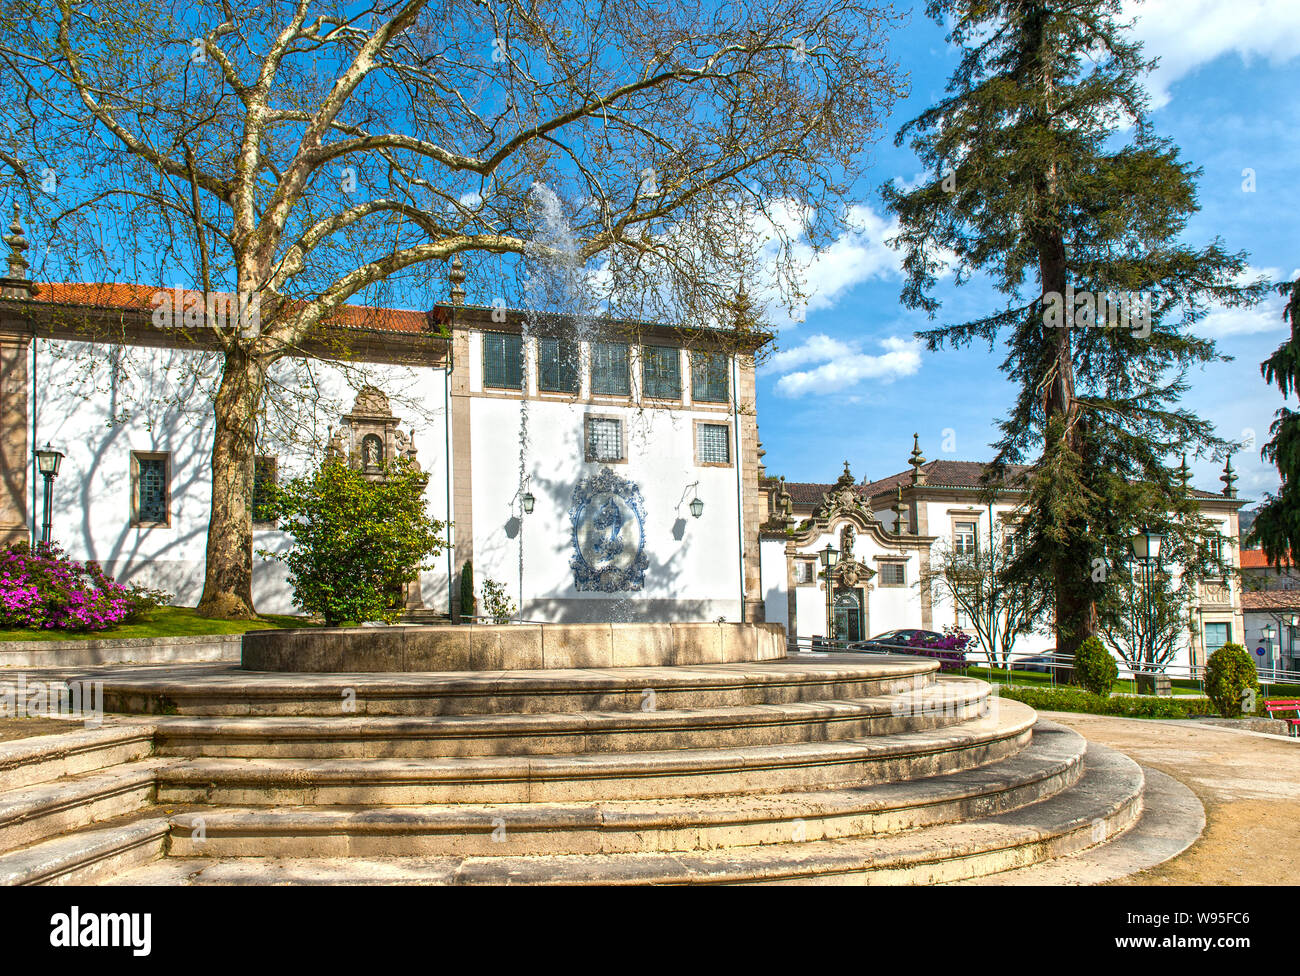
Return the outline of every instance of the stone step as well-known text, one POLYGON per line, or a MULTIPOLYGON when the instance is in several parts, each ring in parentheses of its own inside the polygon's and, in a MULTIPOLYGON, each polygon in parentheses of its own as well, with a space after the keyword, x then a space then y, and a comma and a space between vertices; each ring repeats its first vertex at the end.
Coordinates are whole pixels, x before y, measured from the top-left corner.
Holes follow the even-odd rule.
POLYGON ((987 684, 971 679, 959 679, 892 696, 825 702, 725 706, 712 708, 558 714, 328 717, 164 717, 157 722, 157 750, 163 755, 219 757, 382 758, 613 753, 831 741, 941 727, 980 717, 990 706, 987 684))
POLYGON ((155 777, 160 766, 176 760, 147 759, 91 772, 80 773, 0 793, 0 851, 12 850, 98 821, 120 816, 140 809, 151 803, 154 797, 155 777))
POLYGON ((132 868, 158 861, 163 857, 171 824, 165 816, 131 820, 65 834, 0 856, 0 886, 50 884, 81 885, 101 882, 114 883, 115 876, 132 868))
POLYGON ((499 856, 297 858, 293 857, 166 858, 113 877, 112 884, 644 884, 777 883, 925 884, 958 880, 1019 867, 1093 847, 1127 830, 1141 816, 1143 775, 1139 767, 1125 756, 1090 744, 1083 775, 1075 785, 1041 802, 992 817, 874 837, 782 843, 702 852, 499 856))
POLYGON ((103 682, 105 707, 116 712, 221 716, 316 715, 436 715, 568 713, 702 708, 867 698, 920 689, 934 683, 938 662, 919 658, 897 658, 892 660, 773 662, 695 666, 521 671, 325 674, 247 672, 226 664, 134 672, 118 670, 88 671, 71 676, 103 682))
POLYGON ((284 805, 556 802, 595 799, 699 796, 753 792, 767 793, 914 779, 984 765, 1013 755, 1029 744, 1035 714, 1028 706, 1006 700, 986 717, 937 729, 830 742, 613 754, 519 757, 490 756, 393 759, 260 759, 200 758, 181 760, 159 770, 158 802, 234 805, 284 805))
POLYGON ((205 810, 176 816, 169 851, 171 857, 346 857, 625 853, 687 851, 788 842, 795 836, 811 841, 853 836, 880 835, 1004 812, 1047 798, 1073 785, 1081 774, 1086 743, 1076 732, 1039 722, 1030 745, 1017 756, 989 766, 911 782, 775 795, 572 804, 460 804, 367 808, 303 807, 271 810, 254 808, 205 810))
POLYGON ((136 723, 95 728, 78 728, 72 725, 66 733, 31 737, 0 743, 0 784, 7 790, 28 786, 75 774, 93 771, 144 758, 153 753, 153 724, 136 723))

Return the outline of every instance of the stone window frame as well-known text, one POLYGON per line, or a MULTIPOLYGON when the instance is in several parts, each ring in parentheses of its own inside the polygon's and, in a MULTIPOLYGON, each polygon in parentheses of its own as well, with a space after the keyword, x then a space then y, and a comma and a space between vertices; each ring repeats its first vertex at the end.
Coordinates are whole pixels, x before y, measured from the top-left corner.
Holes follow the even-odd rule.
POLYGON ((546 335, 533 337, 537 395, 552 398, 572 399, 581 396, 585 363, 583 343, 576 338, 556 335, 546 335), (543 386, 543 365, 542 348, 544 342, 555 342, 557 347, 557 364, 564 364, 566 352, 570 354, 572 379, 572 389, 554 389, 543 386))
POLYGON ((592 413, 585 413, 583 420, 583 453, 584 461, 588 463, 605 464, 628 464, 628 426, 624 417, 619 415, 592 413), (592 420, 612 421, 619 424, 621 447, 621 457, 614 459, 593 457, 590 450, 590 424, 592 420))
POLYGON ((909 585, 907 578, 907 569, 908 559, 903 557, 876 557, 877 567, 877 585, 883 588, 905 588, 909 585), (885 569, 897 566, 902 572, 902 579, 897 582, 891 582, 886 579, 885 569))
POLYGON ((633 345, 629 342, 616 340, 600 340, 592 339, 587 344, 587 365, 589 397, 614 400, 629 401, 633 398, 635 392, 633 379, 634 369, 633 345), (596 386, 597 367, 596 362, 596 349, 598 345, 615 346, 622 346, 625 355, 624 370, 627 393, 616 393, 597 391, 596 386))
POLYGON ((254 483, 253 494, 250 500, 250 512, 254 526, 267 527, 276 527, 279 523, 274 519, 257 519, 257 503, 256 492, 257 476, 256 465, 261 464, 269 464, 270 470, 270 483, 278 484, 279 476, 278 457, 271 455, 254 455, 254 483))
POLYGON ((974 525, 973 538, 973 545, 969 555, 977 555, 980 547, 980 520, 978 511, 966 512, 959 512, 949 511, 951 526, 951 544, 954 553, 961 552, 965 553, 965 550, 959 550, 957 542, 958 538, 958 525, 970 523, 974 525))
POLYGON ((135 528, 172 528, 172 506, 173 498, 171 484, 173 473, 171 452, 139 451, 131 450, 130 455, 130 525, 135 528), (139 497, 141 470, 140 461, 159 461, 164 461, 165 520, 161 521, 145 521, 140 518, 139 497))
POLYGON ((723 352, 693 350, 689 354, 689 360, 692 403, 719 405, 729 404, 731 400, 731 374, 729 357, 723 352), (707 377, 708 366, 715 361, 721 361, 722 396, 701 396, 698 382, 701 376, 707 377))
POLYGON ((793 561, 793 578, 796 586, 817 586, 819 582, 818 575, 818 560, 814 557, 796 557, 793 561), (809 579, 800 579, 799 568, 804 566, 809 567, 809 579))
POLYGON ((481 373, 480 383, 483 390, 501 393, 522 395, 526 393, 529 387, 529 359, 527 346, 522 335, 517 333, 485 330, 480 333, 479 343, 480 347, 481 373), (515 340, 520 343, 520 378, 518 386, 489 384, 488 358, 489 354, 488 342, 493 339, 515 340))
POLYGON ((642 343, 640 347, 640 361, 639 366, 641 377, 641 395, 643 399, 665 403, 682 403, 686 388, 681 362, 683 350, 680 346, 666 345, 651 343, 642 343), (675 354, 677 365, 676 375, 677 391, 674 396, 664 396, 648 392, 650 385, 647 381, 647 370, 651 357, 647 355, 647 351, 651 350, 666 351, 675 354))
POLYGON ((693 452, 695 467, 729 468, 734 467, 736 454, 733 431, 731 423, 720 423, 716 420, 704 418, 694 418, 692 426, 693 452), (722 427, 726 430, 728 462, 707 461, 702 461, 700 457, 699 427, 703 425, 722 427))

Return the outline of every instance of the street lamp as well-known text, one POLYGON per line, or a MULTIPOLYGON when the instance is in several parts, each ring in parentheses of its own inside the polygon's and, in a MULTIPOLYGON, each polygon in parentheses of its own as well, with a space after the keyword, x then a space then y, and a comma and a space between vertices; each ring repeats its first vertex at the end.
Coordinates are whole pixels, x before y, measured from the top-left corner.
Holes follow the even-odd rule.
POLYGON ((819 552, 826 582, 827 630, 827 640, 832 642, 835 638, 835 632, 832 608, 832 592, 833 586, 831 572, 838 562, 840 554, 829 542, 823 551, 819 552))
POLYGON ((61 461, 64 455, 55 449, 47 442, 46 447, 34 451, 39 473, 43 476, 45 484, 42 535, 42 545, 49 545, 51 540, 52 512, 52 487, 53 479, 57 476, 61 461))
POLYGON ((1276 668, 1274 661, 1275 657, 1274 652, 1274 639, 1278 631, 1272 624, 1266 624, 1262 629, 1262 636, 1268 651, 1268 658, 1270 669, 1276 668))
POLYGON ((1151 667, 1150 673, 1143 667, 1140 677, 1146 677, 1144 683, 1154 688, 1155 645, 1153 588, 1155 572, 1158 568, 1162 537, 1159 533, 1145 526, 1130 537, 1131 550, 1141 566, 1144 598, 1145 624, 1141 640, 1143 664, 1151 667))
POLYGON ((689 504, 690 511, 693 517, 697 519, 701 517, 703 511, 704 505, 703 501, 697 495, 689 504))
POLYGON ((522 509, 525 514, 530 514, 534 510, 535 498, 531 492, 525 492, 521 499, 522 509))

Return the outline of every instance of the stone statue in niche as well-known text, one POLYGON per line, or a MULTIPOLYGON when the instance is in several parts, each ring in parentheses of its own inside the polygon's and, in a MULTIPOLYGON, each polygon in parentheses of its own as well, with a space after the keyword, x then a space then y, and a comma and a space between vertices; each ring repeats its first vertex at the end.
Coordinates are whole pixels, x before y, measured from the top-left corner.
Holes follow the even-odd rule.
POLYGON ((363 467, 368 470, 377 470, 383 466, 384 460, 383 443, 376 434, 367 434, 362 441, 362 459, 363 467))
POLYGON ((853 548, 855 540, 855 531, 853 526, 846 524, 842 529, 840 535, 840 540, 841 560, 848 560, 853 558, 853 548))
POLYGON ((416 457, 417 452, 412 434, 399 429, 400 419, 393 415, 388 397, 376 387, 366 386, 358 392, 351 412, 343 416, 343 427, 331 437, 328 452, 330 456, 347 458, 351 464, 361 467, 368 477, 381 477, 386 462, 405 460, 416 470, 421 470, 416 457))

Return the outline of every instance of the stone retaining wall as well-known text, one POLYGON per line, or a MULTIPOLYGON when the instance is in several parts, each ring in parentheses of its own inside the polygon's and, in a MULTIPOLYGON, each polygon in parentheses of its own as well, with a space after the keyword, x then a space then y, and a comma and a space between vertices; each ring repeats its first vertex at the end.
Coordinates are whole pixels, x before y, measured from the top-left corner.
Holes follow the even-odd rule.
POLYGON ((609 623, 599 624, 481 625, 441 625, 350 628, 323 628, 253 631, 242 636, 242 665, 245 670, 301 672, 392 672, 514 670, 690 665, 775 660, 786 657, 784 628, 777 624, 700 623, 609 623))
POLYGON ((26 641, 0 642, 0 667, 74 667, 90 665, 134 664, 169 664, 223 662, 237 662, 240 658, 240 634, 223 635, 48 641, 26 641))

